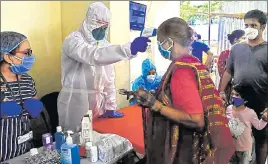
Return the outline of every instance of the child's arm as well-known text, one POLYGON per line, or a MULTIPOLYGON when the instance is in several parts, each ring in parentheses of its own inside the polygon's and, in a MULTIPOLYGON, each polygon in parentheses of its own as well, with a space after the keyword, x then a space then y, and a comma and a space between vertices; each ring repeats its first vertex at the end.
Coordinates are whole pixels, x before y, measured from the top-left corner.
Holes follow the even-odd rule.
POLYGON ((226 116, 229 123, 229 120, 233 117, 232 114, 232 107, 234 106, 230 105, 229 105, 226 110, 226 116))
POLYGON ((258 130, 262 130, 267 124, 267 122, 265 122, 265 121, 261 119, 259 120, 256 113, 254 113, 256 112, 252 110, 251 124, 258 130))
POLYGON ((268 122, 268 108, 267 108, 263 111, 262 115, 262 119, 266 122, 268 122))

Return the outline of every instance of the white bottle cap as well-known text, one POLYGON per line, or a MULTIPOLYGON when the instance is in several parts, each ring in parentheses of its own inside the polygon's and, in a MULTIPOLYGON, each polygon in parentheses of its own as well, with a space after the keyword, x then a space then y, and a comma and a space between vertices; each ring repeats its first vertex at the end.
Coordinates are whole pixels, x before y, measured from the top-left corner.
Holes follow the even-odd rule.
POLYGON ((93 146, 92 142, 87 142, 86 144, 86 148, 91 148, 93 146))
POLYGON ((33 156, 38 154, 38 152, 37 148, 33 148, 31 149, 30 150, 30 155, 33 156))
POLYGON ((56 130, 58 131, 56 132, 62 132, 62 127, 61 126, 57 126, 56 130))

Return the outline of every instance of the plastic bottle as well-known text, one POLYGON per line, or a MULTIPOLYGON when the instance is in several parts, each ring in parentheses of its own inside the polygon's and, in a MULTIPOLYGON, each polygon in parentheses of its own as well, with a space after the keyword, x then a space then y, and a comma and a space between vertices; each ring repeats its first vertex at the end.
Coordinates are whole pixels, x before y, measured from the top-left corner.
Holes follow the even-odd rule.
POLYGON ((84 116, 82 120, 82 131, 81 136, 82 140, 82 144, 84 144, 88 142, 92 141, 92 129, 93 131, 92 126, 92 110, 89 110, 87 114, 87 115, 84 116))
POLYGON ((53 148, 53 142, 52 135, 49 133, 44 134, 42 136, 42 140, 44 148, 44 150, 52 150, 53 148))
POLYGON ((59 153, 60 152, 62 144, 66 143, 65 142, 65 137, 63 131, 62 133, 62 128, 63 127, 59 126, 55 129, 57 129, 57 132, 55 134, 55 143, 56 149, 59 153))
POLYGON ((71 135, 72 134, 74 133, 71 131, 67 131, 67 133, 68 135, 66 139, 66 143, 64 143, 61 147, 61 164, 80 164, 80 159, 79 148, 77 144, 73 144, 73 141, 71 135))
POLYGON ((86 145, 86 155, 90 162, 93 163, 98 161, 98 154, 97 147, 95 146, 93 146, 92 142, 87 142, 86 145))
POLYGON ((85 146, 86 152, 86 157, 89 158, 90 158, 90 153, 92 145, 93 147, 92 142, 87 142, 85 146))
POLYGON ((90 156, 90 162, 92 162, 93 163, 98 161, 98 153, 97 146, 93 146, 91 147, 90 156))

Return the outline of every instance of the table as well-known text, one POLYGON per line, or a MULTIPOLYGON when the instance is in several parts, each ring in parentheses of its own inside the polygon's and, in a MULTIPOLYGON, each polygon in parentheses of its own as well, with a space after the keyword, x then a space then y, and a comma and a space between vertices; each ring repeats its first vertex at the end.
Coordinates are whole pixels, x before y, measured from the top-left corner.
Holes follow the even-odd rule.
MULTIPOLYGON (((92 163, 86 158, 82 158, 80 162, 82 162, 79 164, 113 164, 124 157, 125 156, 129 153, 133 151, 133 148, 131 147, 129 147, 125 152, 120 155, 116 157, 110 161, 106 163, 101 161, 100 160, 94 163, 92 163)), ((30 154, 28 153, 26 153, 22 155, 9 160, 4 162, 3 164, 21 164, 24 158, 29 156, 30 154)), ((94 139, 98 140, 98 138, 103 134, 96 133, 98 132, 93 132, 93 135, 94 139)), ((44 150, 43 149, 42 147, 38 149, 39 154, 40 153, 44 150)))
POLYGON ((94 130, 100 133, 109 133, 116 134, 122 137, 126 138, 132 143, 134 150, 140 154, 144 154, 144 137, 143 133, 142 112, 142 108, 136 105, 132 106, 121 109, 120 112, 124 113, 125 116, 121 118, 117 118, 111 119, 112 118, 102 119, 97 119, 93 121, 93 126, 94 130))

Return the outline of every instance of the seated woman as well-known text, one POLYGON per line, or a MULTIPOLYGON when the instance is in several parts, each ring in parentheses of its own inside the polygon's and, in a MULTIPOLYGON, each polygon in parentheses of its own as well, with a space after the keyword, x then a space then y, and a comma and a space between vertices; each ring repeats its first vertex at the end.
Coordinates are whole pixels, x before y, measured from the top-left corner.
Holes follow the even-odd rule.
POLYGON ((25 153, 31 148, 31 142, 33 135, 30 125, 30 119, 38 116, 41 112, 43 108, 42 104, 39 100, 35 101, 37 98, 36 94, 35 83, 31 76, 25 73, 31 69, 33 64, 34 64, 35 58, 32 53, 32 51, 29 42, 26 37, 22 34, 15 32, 1 32, 1 45, 0 68, 1 69, 0 76, 1 97, 0 126, 0 162, 5 161, 25 153))
MULTIPOLYGON (((226 69, 226 63, 228 58, 230 54, 230 50, 228 49, 223 51, 222 51, 220 55, 219 54, 218 65, 218 70, 220 78, 219 88, 221 87, 221 83, 223 75, 226 69)), ((232 33, 227 35, 229 41, 232 46, 235 44, 239 43, 245 40, 245 32, 242 30, 234 30, 232 33)), ((228 96, 227 99, 229 103, 230 101, 230 97, 232 88, 231 83, 226 87, 226 92, 228 96)))
POLYGON ((228 126, 224 108, 211 78, 210 77, 205 65, 201 64, 195 57, 191 56, 189 47, 193 40, 193 35, 189 26, 183 19, 175 17, 163 22, 159 27, 157 33, 158 47, 160 52, 163 57, 172 61, 167 71, 164 76, 161 84, 156 91, 155 97, 145 90, 141 89, 136 92, 136 99, 138 104, 143 107, 149 108, 146 121, 145 153, 146 151, 147 164, 195 164, 206 163, 227 164, 234 152, 234 145, 229 127, 228 126))
POLYGON ((154 91, 156 90, 159 85, 161 81, 161 76, 158 76, 157 74, 155 65, 152 63, 150 59, 147 59, 143 61, 142 66, 142 75, 140 76, 136 79, 135 80, 132 86, 132 90, 135 91, 139 90, 139 88, 144 88, 145 90, 154 91))
MULTIPOLYGON (((162 77, 158 75, 157 74, 155 65, 152 63, 150 59, 145 59, 142 64, 142 75, 137 78, 133 83, 132 88, 133 91, 136 91, 142 88, 149 91, 155 92, 155 91, 159 85, 162 77)), ((133 105, 136 104, 136 101, 134 101, 129 104, 133 105)))

